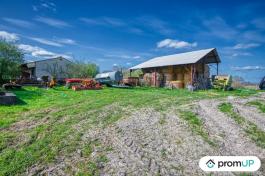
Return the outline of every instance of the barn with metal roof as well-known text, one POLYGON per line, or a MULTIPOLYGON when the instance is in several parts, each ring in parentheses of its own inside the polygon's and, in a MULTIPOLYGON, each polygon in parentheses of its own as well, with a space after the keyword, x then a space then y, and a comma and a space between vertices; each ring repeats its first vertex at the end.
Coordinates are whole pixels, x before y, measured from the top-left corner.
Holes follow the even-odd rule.
POLYGON ((168 87, 183 88, 189 85, 195 86, 198 88, 206 88, 209 81, 210 73, 208 64, 217 63, 217 75, 218 73, 218 65, 221 61, 216 49, 214 48, 209 49, 199 50, 195 51, 165 56, 157 57, 130 68, 130 70, 142 69, 143 73, 143 82, 147 85, 159 87, 163 87, 164 86, 168 87))

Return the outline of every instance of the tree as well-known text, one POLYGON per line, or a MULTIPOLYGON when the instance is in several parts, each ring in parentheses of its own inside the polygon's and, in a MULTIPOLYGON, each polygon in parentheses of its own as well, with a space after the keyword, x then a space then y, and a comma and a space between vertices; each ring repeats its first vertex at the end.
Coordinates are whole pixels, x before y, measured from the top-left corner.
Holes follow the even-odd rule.
POLYGON ((74 64, 70 65, 69 64, 68 73, 69 77, 84 78, 92 78, 96 76, 99 72, 99 68, 96 64, 90 63, 86 63, 78 61, 77 60, 74 64))
POLYGON ((20 64, 24 63, 23 62, 23 60, 24 54, 14 45, 5 41, 1 40, 0 43, 0 85, 8 80, 9 80, 17 78, 20 74, 20 64))

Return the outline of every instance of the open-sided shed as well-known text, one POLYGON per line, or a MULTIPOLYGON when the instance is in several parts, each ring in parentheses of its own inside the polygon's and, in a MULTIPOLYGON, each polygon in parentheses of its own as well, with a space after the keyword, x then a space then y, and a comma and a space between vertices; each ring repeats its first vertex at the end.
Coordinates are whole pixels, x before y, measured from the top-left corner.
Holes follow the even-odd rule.
POLYGON ((217 63, 217 76, 218 74, 218 64, 221 62, 218 54, 216 48, 211 48, 207 49, 189 52, 171 55, 158 57, 152 59, 130 68, 130 71, 138 69, 142 69, 143 73, 144 73, 143 78, 145 84, 147 85, 161 87, 166 86, 170 86, 178 88, 183 88, 188 85, 192 85, 198 88, 206 88, 209 82, 210 72, 208 64, 217 63))

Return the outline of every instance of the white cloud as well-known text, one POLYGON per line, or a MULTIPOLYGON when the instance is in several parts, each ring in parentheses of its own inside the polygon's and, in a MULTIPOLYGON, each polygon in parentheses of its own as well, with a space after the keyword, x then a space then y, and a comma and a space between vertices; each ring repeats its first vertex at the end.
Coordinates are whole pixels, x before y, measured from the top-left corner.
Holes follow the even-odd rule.
POLYGON ((26 54, 30 54, 31 56, 36 57, 48 58, 57 57, 61 56, 67 58, 67 59, 72 57, 69 56, 64 54, 59 54, 45 50, 45 49, 35 46, 28 45, 24 44, 19 44, 18 47, 20 49, 26 53, 26 54))
POLYGON ((37 21, 51 26, 58 28, 70 27, 71 25, 66 22, 64 22, 64 21, 52 18, 42 17, 38 17, 34 19, 37 21))
POLYGON ((54 12, 56 12, 57 11, 56 6, 56 4, 52 2, 50 2, 46 0, 45 1, 41 1, 41 3, 37 4, 32 6, 33 11, 36 11, 37 12, 41 10, 48 10, 54 12))
POLYGON ((11 33, 4 31, 0 31, 0 39, 4 40, 8 42, 15 42, 19 40, 19 38, 17 34, 11 33))
POLYGON ((38 7, 34 5, 32 7, 33 11, 37 11, 36 12, 38 11, 38 7))
POLYGON ((254 48, 260 46, 260 44, 256 43, 254 43, 244 44, 241 43, 236 45, 232 48, 235 49, 243 49, 254 48))
POLYGON ((233 53, 232 55, 233 57, 242 56, 251 56, 252 54, 248 52, 236 52, 238 53, 233 53))
POLYGON ((19 19, 9 18, 2 18, 3 20, 13 25, 25 28, 31 28, 35 25, 33 23, 23 20, 19 19))
POLYGON ((78 19, 88 25, 93 26, 109 27, 118 28, 133 34, 141 35, 145 32, 137 26, 140 24, 138 24, 139 22, 134 21, 130 20, 126 20, 110 17, 105 17, 89 18, 83 17, 78 19))
POLYGON ((128 30, 128 32, 136 34, 142 34, 145 32, 141 29, 136 27, 130 27, 128 30))
POLYGON ((41 38, 30 37, 30 39, 43 44, 51 46, 62 47, 63 45, 59 43, 49 40, 41 38))
POLYGON ((265 70, 265 66, 246 66, 242 67, 233 67, 230 69, 237 71, 245 71, 260 70, 265 70))
POLYGON ((76 43, 77 42, 73 40, 68 38, 55 38, 51 40, 46 39, 42 38, 34 37, 27 37, 30 39, 35 41, 46 45, 60 47, 64 46, 64 44, 71 45, 75 45, 76 43))
POLYGON ((127 24, 121 20, 116 18, 104 17, 100 17, 98 18, 81 18, 79 19, 87 24, 92 25, 107 26, 112 26, 117 27, 124 26, 127 24))
POLYGON ((151 30, 153 32, 158 33, 163 35, 167 35, 174 34, 175 32, 175 30, 171 28, 169 23, 156 17, 152 16, 143 16, 138 18, 137 18, 135 22, 137 24, 141 24, 141 25, 146 27, 148 29, 146 30, 151 30))
POLYGON ((77 42, 71 39, 65 38, 60 38, 53 40, 59 43, 64 44, 75 45, 76 43, 77 42))
POLYGON ((54 3, 48 2, 44 3, 43 3, 40 5, 44 8, 51 10, 55 12, 56 11, 56 7, 54 3))
POLYGON ((105 54, 104 56, 106 57, 115 58, 130 59, 139 59, 142 57, 138 55, 134 55, 120 54, 105 54))
POLYGON ((263 33, 262 34, 261 30, 247 30, 249 31, 245 31, 242 35, 243 38, 248 41, 252 41, 257 42, 264 43, 265 39, 265 37, 263 33))
POLYGON ((140 56, 133 56, 134 59, 140 59, 142 57, 140 56))
POLYGON ((122 21, 122 20, 114 18, 104 17, 103 19, 106 23, 111 25, 114 26, 122 26, 126 25, 125 22, 122 21))
POLYGON ((26 53, 26 54, 30 54, 35 57, 53 57, 55 54, 56 53, 50 52, 42 48, 35 46, 28 45, 24 44, 19 44, 18 47, 20 49, 26 53))
POLYGON ((234 38, 238 33, 238 31, 236 30, 228 24, 227 23, 224 19, 218 16, 213 18, 207 19, 203 21, 203 25, 205 26, 208 31, 202 32, 203 34, 212 36, 222 38, 227 40, 231 40, 231 38, 234 38))
POLYGON ((177 48, 175 49, 182 48, 186 48, 195 47, 197 46, 197 42, 189 43, 190 42, 176 40, 170 39, 166 39, 164 40, 163 40, 157 43, 157 47, 160 48, 164 48, 162 47, 169 48, 177 48))

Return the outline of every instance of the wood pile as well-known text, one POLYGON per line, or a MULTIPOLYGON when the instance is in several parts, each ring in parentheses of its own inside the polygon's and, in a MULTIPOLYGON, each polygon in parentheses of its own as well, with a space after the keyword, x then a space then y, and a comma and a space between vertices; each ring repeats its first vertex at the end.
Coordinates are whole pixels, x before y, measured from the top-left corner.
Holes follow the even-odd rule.
POLYGON ((93 90, 102 89, 102 86, 98 82, 93 79, 83 79, 75 78, 73 79, 67 79, 66 82, 72 89, 73 90, 75 91, 80 90, 93 90), (70 84, 75 84, 73 85, 71 86, 72 85, 70 84))

